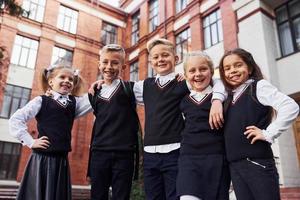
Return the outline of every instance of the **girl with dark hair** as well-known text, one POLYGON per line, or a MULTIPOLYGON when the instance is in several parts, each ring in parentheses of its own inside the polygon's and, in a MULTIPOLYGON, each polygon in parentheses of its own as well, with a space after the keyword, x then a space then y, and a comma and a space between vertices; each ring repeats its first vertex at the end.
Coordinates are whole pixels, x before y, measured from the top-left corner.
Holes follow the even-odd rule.
POLYGON ((233 94, 232 99, 228 97, 229 106, 226 111, 224 133, 226 154, 229 164, 232 181, 234 189, 237 199, 248 200, 280 200, 279 183, 279 179, 272 152, 271 145, 280 134, 287 130, 298 114, 299 108, 293 99, 280 92, 272 85, 264 79, 260 69, 249 52, 243 49, 238 48, 225 53, 220 62, 220 76, 229 94, 233 94), (276 112, 276 118, 271 122, 273 108, 276 112))

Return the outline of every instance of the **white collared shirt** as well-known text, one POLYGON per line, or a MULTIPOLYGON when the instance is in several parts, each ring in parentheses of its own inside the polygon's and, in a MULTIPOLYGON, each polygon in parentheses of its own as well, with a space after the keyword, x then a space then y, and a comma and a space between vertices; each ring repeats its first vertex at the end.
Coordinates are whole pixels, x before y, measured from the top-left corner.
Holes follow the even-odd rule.
MULTIPOLYGON (((293 99, 286 95, 280 92, 277 88, 272 85, 267 81, 263 79, 257 82, 257 86, 256 95, 258 100, 262 105, 267 106, 271 106, 276 112, 276 116, 274 120, 270 123, 266 130, 262 130, 262 133, 266 139, 269 143, 273 143, 276 138, 280 136, 283 132, 287 130, 298 115, 299 111, 299 107, 293 99)), ((245 83, 241 85, 233 91, 233 102, 237 100, 240 96, 246 89, 254 80, 250 79, 245 82, 245 83)), ((248 124, 251 125, 253 124, 248 124)))
POLYGON ((101 85, 101 88, 99 96, 105 98, 105 99, 109 99, 115 91, 120 84, 120 79, 115 79, 115 81, 114 79, 110 85, 105 84, 105 83, 101 85))
POLYGON ((191 90, 190 97, 191 97, 197 101, 199 102, 205 97, 207 96, 205 95, 212 93, 212 88, 209 84, 209 86, 204 89, 204 90, 200 92, 193 90, 191 90))
MULTIPOLYGON (((31 148, 34 142, 34 140, 30 134, 29 134, 26 122, 33 118, 37 115, 41 108, 42 102, 42 98, 41 96, 37 96, 31 100, 23 107, 19 109, 13 114, 9 120, 9 128, 10 134, 19 140, 22 144, 27 146, 31 148)), ((88 113, 92 111, 92 108, 89 102, 87 93, 84 96, 80 97, 75 97, 76 101, 75 117, 77 118, 88 113)), ((63 105, 68 101, 70 101, 68 95, 62 95, 54 91, 52 91, 52 98, 57 101, 58 101, 63 105)))

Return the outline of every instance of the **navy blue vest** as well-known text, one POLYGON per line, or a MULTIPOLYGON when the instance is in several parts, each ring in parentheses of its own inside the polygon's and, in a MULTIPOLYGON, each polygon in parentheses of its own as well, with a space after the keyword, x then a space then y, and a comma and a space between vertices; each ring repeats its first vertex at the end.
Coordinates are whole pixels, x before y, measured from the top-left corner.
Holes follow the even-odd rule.
POLYGON ((175 79, 171 81, 163 87, 159 86, 159 84, 155 82, 155 78, 149 78, 144 81, 143 90, 143 97, 145 108, 145 133, 144 142, 145 146, 148 145, 160 145, 180 142, 181 138, 181 131, 183 130, 184 124, 183 118, 179 107, 181 99, 189 92, 185 81, 179 82, 175 79))
POLYGON ((271 118, 272 108, 268 106, 265 106, 258 102, 256 95, 256 86, 257 82, 254 82, 249 85, 237 100, 233 103, 231 103, 227 111, 225 123, 224 136, 225 134, 225 143, 227 158, 230 161, 234 161, 247 158, 273 158, 273 155, 271 147, 269 143, 265 141, 257 141, 253 144, 250 144, 250 140, 246 138, 244 134, 246 127, 252 125, 256 126, 261 129, 266 129, 271 122, 271 118))
POLYGON ((206 154, 221 154, 225 153, 224 148, 224 136, 222 130, 211 129, 209 123, 209 115, 211 104, 212 93, 206 95, 201 101, 197 101, 188 95, 183 98, 181 102, 180 107, 185 117, 185 127, 182 135, 181 150, 181 154, 197 155, 206 154))
POLYGON ((75 97, 69 96, 70 101, 68 101, 68 105, 65 107, 55 100, 42 94, 42 102, 41 109, 36 116, 37 124, 38 133, 39 131, 38 137, 47 136, 51 144, 50 144, 49 148, 45 150, 41 149, 35 149, 35 151, 40 152, 55 152, 53 153, 67 152, 71 151, 71 134, 73 123, 75 116, 76 102, 75 97))
POLYGON ((97 96, 95 104, 95 111, 94 113, 96 117, 93 129, 93 139, 91 145, 92 150, 121 150, 134 151, 137 144, 138 121, 134 110, 132 107, 132 103, 121 84, 119 84, 116 89, 108 99, 101 97, 97 96))

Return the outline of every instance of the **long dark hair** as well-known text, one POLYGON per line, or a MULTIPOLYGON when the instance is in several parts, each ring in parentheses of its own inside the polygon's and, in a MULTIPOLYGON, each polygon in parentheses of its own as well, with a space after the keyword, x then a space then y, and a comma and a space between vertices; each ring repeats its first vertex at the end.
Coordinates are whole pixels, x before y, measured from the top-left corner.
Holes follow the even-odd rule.
POLYGON ((227 51, 225 53, 222 57, 220 61, 219 67, 220 77, 227 90, 232 90, 232 86, 231 86, 226 82, 224 69, 223 62, 226 57, 230 55, 236 55, 240 57, 246 64, 250 73, 249 78, 258 81, 264 78, 260 68, 255 61, 252 56, 251 53, 241 48, 235 48, 235 49, 227 51))

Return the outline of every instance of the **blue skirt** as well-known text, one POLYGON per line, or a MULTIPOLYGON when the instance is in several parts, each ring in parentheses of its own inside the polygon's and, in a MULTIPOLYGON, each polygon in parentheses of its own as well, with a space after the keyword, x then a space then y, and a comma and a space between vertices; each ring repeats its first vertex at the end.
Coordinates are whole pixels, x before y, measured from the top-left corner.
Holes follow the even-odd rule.
POLYGON ((215 154, 211 155, 180 155, 179 159, 178 166, 177 188, 177 196, 188 195, 196 196, 201 199, 208 200, 228 200, 229 198, 230 177, 228 165, 223 155, 219 154, 215 154))
POLYGON ((23 178, 17 196, 17 200, 72 200, 71 191, 70 170, 69 166, 68 157, 67 153, 60 154, 38 153, 33 152, 27 164, 23 178))

